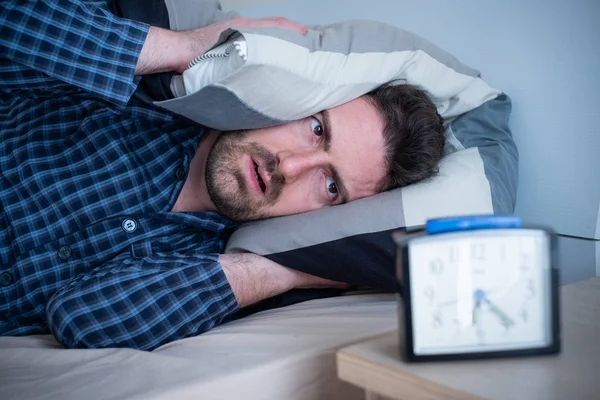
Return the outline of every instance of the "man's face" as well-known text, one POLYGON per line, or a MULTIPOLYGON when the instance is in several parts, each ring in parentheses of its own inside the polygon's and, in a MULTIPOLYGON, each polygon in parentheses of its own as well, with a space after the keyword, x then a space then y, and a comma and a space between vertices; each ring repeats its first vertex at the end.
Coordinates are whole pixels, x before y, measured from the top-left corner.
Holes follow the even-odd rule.
POLYGON ((252 220, 298 213, 338 204, 375 194, 379 184, 386 175, 384 160, 383 120, 373 105, 362 97, 348 103, 299 121, 272 128, 221 133, 212 148, 207 161, 206 176, 209 195, 220 213, 236 221, 252 220))

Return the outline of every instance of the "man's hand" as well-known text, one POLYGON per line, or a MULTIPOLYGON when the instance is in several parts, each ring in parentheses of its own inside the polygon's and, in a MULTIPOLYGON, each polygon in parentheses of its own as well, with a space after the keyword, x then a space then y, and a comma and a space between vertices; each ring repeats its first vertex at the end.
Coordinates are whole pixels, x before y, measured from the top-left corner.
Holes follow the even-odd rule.
POLYGON ((172 31, 151 26, 140 54, 136 68, 136 75, 141 75, 160 72, 173 71, 182 73, 193 59, 211 49, 218 41, 221 34, 228 29, 272 27, 293 30, 303 34, 307 32, 308 28, 299 23, 280 17, 254 19, 243 17, 238 17, 233 19, 222 21, 203 28, 185 31, 172 31))
POLYGON ((284 267, 263 257, 249 253, 242 254, 223 254, 219 256, 219 261, 232 289, 240 308, 250 305, 259 301, 288 291, 295 288, 348 288, 350 285, 321 278, 298 271, 284 267))

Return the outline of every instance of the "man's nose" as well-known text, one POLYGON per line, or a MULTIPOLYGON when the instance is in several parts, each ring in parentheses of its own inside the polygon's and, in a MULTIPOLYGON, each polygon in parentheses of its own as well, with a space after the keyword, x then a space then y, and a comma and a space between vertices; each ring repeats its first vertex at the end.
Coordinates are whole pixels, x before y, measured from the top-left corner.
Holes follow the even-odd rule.
POLYGON ((323 164, 324 163, 323 156, 317 152, 311 151, 289 151, 281 151, 277 153, 278 167, 279 172, 285 177, 286 181, 292 181, 307 172, 323 164))

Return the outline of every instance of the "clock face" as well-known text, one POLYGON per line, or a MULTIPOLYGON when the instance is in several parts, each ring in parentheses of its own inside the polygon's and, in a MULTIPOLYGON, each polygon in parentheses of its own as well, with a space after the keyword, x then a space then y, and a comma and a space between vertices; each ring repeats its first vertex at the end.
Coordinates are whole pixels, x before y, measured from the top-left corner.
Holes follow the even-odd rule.
POLYGON ((492 352, 547 347, 551 340, 551 303, 549 238, 544 231, 515 229, 498 229, 425 236, 411 241, 409 249, 410 283, 413 347, 414 355, 420 355, 492 352))

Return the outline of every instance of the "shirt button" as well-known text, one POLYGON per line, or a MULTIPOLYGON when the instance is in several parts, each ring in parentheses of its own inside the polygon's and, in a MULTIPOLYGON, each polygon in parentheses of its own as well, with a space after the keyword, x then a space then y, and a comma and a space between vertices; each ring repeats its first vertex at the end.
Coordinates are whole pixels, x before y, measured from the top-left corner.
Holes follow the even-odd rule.
POLYGON ((3 286, 8 286, 12 283, 13 279, 11 274, 8 272, 2 272, 4 273, 0 274, 0 285, 3 286))
POLYGON ((132 219, 124 219, 122 223, 122 228, 125 232, 130 233, 134 232, 137 228, 137 223, 132 219))
POLYGON ((182 167, 178 167, 176 170, 176 176, 177 180, 183 180, 187 175, 186 170, 182 167))
POLYGON ((66 260, 71 256, 72 252, 71 248, 68 246, 62 246, 59 250, 58 254, 59 256, 62 260, 66 260))

